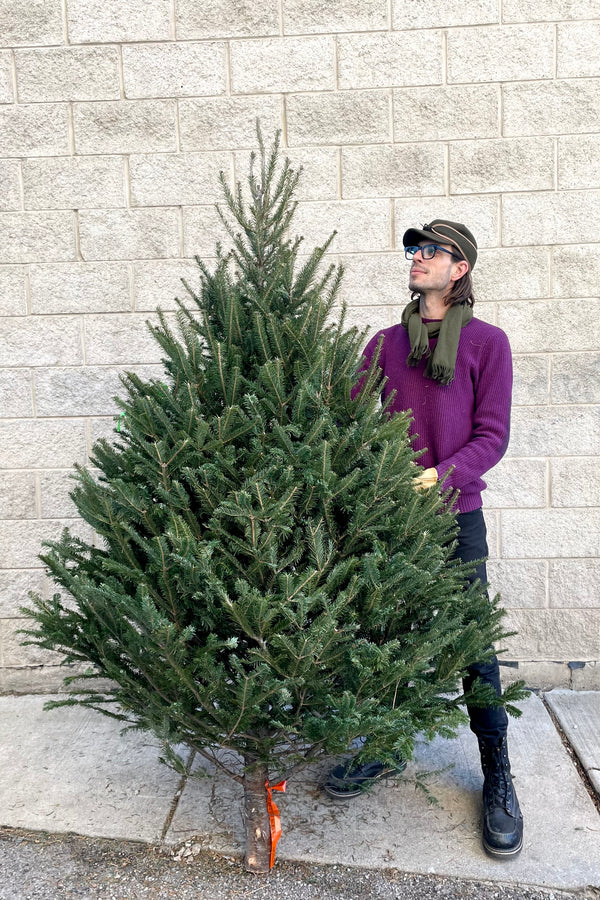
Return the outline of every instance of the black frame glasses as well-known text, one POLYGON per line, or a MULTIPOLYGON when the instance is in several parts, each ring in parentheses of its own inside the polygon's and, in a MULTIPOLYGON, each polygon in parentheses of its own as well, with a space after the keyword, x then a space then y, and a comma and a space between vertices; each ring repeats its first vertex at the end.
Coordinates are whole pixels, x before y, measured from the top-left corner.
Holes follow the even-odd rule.
POLYGON ((462 258, 451 251, 435 243, 418 246, 406 246, 404 249, 406 260, 412 260, 417 251, 421 251, 422 259, 427 260, 434 258, 438 250, 447 253, 457 260, 461 260, 462 258))

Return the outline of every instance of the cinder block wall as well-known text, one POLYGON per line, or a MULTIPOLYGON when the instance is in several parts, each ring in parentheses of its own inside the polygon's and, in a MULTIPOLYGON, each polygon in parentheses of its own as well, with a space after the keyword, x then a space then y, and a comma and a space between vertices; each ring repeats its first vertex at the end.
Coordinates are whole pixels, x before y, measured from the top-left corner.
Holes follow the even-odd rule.
POLYGON ((492 587, 501 591, 517 634, 506 655, 531 685, 600 686, 600 476, 600 319, 598 308, 600 253, 600 1, 589 0, 476 0, 458 5, 436 0, 126 0, 0 0, 0 571, 0 690, 51 690, 59 684, 55 658, 19 646, 20 608, 30 588, 48 591, 37 557, 42 539, 58 535, 63 524, 85 533, 68 496, 72 462, 85 462, 95 438, 112 433, 117 373, 124 368, 156 373, 159 354, 143 324, 158 303, 170 308, 182 274, 195 280, 192 255, 210 256, 222 231, 214 212, 220 169, 232 180, 244 176, 258 115, 267 137, 280 127, 288 156, 305 167, 296 226, 311 245, 338 228, 332 254, 347 266, 344 294, 355 322, 375 328, 395 322, 406 300, 407 265, 399 248, 404 228, 440 216, 466 222, 482 247, 475 275, 479 315, 507 330, 516 356, 514 430, 507 457, 490 476, 486 499, 492 587))

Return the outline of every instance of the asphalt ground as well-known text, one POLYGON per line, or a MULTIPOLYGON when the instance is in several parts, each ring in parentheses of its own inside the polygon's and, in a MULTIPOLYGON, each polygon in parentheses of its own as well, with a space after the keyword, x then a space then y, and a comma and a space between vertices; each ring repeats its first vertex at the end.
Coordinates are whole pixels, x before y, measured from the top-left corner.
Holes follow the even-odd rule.
POLYGON ((239 861, 200 850, 189 841, 176 848, 134 842, 99 839, 70 834, 55 834, 0 827, 0 900, 137 900, 166 900, 171 897, 181 900, 316 900, 468 900, 599 900, 600 890, 588 888, 575 892, 551 890, 530 886, 405 873, 393 869, 375 870, 338 865, 320 866, 279 861, 268 876, 252 876, 243 870, 239 861))

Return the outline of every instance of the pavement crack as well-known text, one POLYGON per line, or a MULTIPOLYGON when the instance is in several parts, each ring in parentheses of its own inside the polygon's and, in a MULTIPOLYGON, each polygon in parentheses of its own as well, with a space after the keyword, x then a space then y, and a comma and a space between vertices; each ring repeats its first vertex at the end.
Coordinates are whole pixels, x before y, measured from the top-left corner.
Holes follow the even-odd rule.
MULTIPOLYGON (((542 702, 550 718, 554 725, 564 747, 575 768, 597 811, 600 815, 600 797, 586 770, 580 760, 575 749, 562 728, 561 724, 550 705, 542 693, 541 698, 542 702)), ((594 769, 589 770, 594 772, 594 769)))
POLYGON ((161 833, 161 843, 165 841, 168 832, 171 825, 190 773, 196 754, 196 750, 191 750, 185 768, 185 770, 181 777, 180 781, 164 823, 161 833))
POLYGON ((219 810, 221 798, 217 781, 217 776, 212 777, 211 791, 209 803, 209 813, 218 827, 226 831, 228 828, 228 823, 223 816, 223 812, 219 810))

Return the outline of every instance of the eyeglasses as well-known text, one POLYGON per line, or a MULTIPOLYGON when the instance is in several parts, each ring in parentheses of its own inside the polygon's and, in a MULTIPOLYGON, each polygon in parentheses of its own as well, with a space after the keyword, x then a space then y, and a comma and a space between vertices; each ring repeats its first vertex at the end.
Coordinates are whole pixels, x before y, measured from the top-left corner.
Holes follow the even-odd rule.
POLYGON ((421 246, 406 246, 404 249, 405 253, 405 257, 408 261, 413 259, 417 251, 420 251, 423 259, 428 260, 434 258, 438 250, 448 254, 458 260, 463 259, 456 254, 437 244, 432 243, 421 246))

